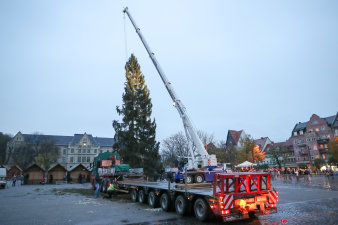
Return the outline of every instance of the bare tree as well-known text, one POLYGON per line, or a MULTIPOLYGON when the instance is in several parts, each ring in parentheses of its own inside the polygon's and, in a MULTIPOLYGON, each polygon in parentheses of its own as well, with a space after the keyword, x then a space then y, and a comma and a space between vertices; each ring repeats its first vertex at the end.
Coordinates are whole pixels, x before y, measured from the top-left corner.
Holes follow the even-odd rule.
POLYGON ((188 142, 185 136, 182 132, 179 132, 162 141, 161 150, 161 154, 164 165, 164 166, 171 167, 175 167, 177 163, 179 158, 187 157, 189 154, 188 142))
MULTIPOLYGON (((178 161, 183 158, 189 156, 189 151, 188 142, 186 136, 181 132, 179 132, 162 141, 161 150, 162 161, 163 161, 165 167, 177 167, 178 161)), ((214 136, 207 133, 207 132, 199 130, 197 133, 201 140, 204 145, 205 146, 209 146, 209 144, 214 144, 214 136)))
POLYGON ((204 146, 209 145, 211 143, 213 143, 215 145, 214 135, 212 134, 208 134, 207 132, 200 130, 198 130, 197 133, 202 142, 204 146))

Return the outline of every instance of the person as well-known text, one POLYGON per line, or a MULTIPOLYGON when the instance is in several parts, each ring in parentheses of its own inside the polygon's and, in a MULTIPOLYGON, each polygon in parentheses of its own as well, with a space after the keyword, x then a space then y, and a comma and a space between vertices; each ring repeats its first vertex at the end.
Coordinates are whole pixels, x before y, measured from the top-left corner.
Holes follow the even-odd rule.
POLYGON ((100 188, 100 184, 101 180, 98 174, 96 174, 95 179, 96 190, 95 190, 94 194, 96 198, 99 197, 100 188))
POLYGON ((24 178, 24 184, 28 184, 29 176, 29 174, 26 174, 24 178))
POLYGON ((20 177, 21 183, 22 186, 24 183, 24 175, 22 173, 20 177))
POLYGON ((83 174, 79 173, 78 180, 79 183, 82 183, 82 175, 83 174))
POLYGON ((50 184, 53 184, 53 176, 54 175, 50 174, 50 184))
POLYGON ((12 179, 12 186, 15 186, 17 178, 16 174, 15 173, 12 179))

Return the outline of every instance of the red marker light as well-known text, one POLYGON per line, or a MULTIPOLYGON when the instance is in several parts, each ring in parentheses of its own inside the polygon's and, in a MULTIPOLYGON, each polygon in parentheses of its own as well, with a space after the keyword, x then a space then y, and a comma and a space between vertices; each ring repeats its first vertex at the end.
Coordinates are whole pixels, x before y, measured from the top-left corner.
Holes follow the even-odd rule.
POLYGON ((229 215, 230 214, 230 210, 221 210, 221 214, 224 215, 229 215))

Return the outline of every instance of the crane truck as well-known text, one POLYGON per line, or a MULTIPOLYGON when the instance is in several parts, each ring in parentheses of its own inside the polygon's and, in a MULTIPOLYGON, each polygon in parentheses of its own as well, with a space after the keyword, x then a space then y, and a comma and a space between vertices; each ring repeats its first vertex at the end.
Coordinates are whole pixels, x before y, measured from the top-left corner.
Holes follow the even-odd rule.
POLYGON ((190 157, 185 158, 184 167, 194 174, 196 178, 203 176, 209 175, 213 183, 193 184, 189 184, 188 179, 189 173, 184 173, 185 184, 181 184, 166 182, 122 181, 117 184, 117 190, 122 192, 131 194, 131 199, 136 202, 147 203, 153 208, 160 207, 165 211, 175 210, 180 215, 185 215, 190 212, 194 213, 195 217, 202 221, 212 217, 217 217, 226 222, 236 220, 249 218, 253 216, 265 215, 277 212, 276 204, 278 200, 278 192, 270 186, 270 173, 242 173, 238 172, 230 173, 215 170, 217 163, 215 155, 209 155, 205 149, 194 128, 184 106, 177 96, 162 70, 153 53, 150 49, 141 32, 126 7, 123 11, 128 16, 147 51, 165 86, 183 122, 185 132, 189 142, 190 157))
POLYGON ((194 183, 192 182, 201 183, 207 181, 212 182, 213 175, 216 171, 215 168, 217 168, 217 162, 216 155, 212 154, 208 154, 192 123, 190 118, 185 107, 182 102, 178 97, 176 93, 173 88, 173 85, 169 81, 156 58, 154 53, 152 52, 141 31, 136 24, 135 20, 134 20, 126 7, 123 11, 126 15, 127 14, 130 20, 142 42, 154 65, 161 79, 173 102, 173 105, 177 110, 182 120, 185 133, 188 143, 189 152, 190 156, 183 159, 184 166, 176 173, 175 174, 175 181, 183 180, 185 171, 182 168, 189 170, 189 174, 186 178, 186 183, 194 183))

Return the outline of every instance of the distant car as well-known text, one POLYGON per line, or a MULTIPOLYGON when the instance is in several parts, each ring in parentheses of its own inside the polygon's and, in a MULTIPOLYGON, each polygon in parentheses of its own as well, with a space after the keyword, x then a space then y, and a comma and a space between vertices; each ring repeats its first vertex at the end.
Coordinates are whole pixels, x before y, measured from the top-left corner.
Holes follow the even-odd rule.
POLYGON ((5 188, 7 183, 6 178, 6 168, 0 168, 0 188, 5 188))

